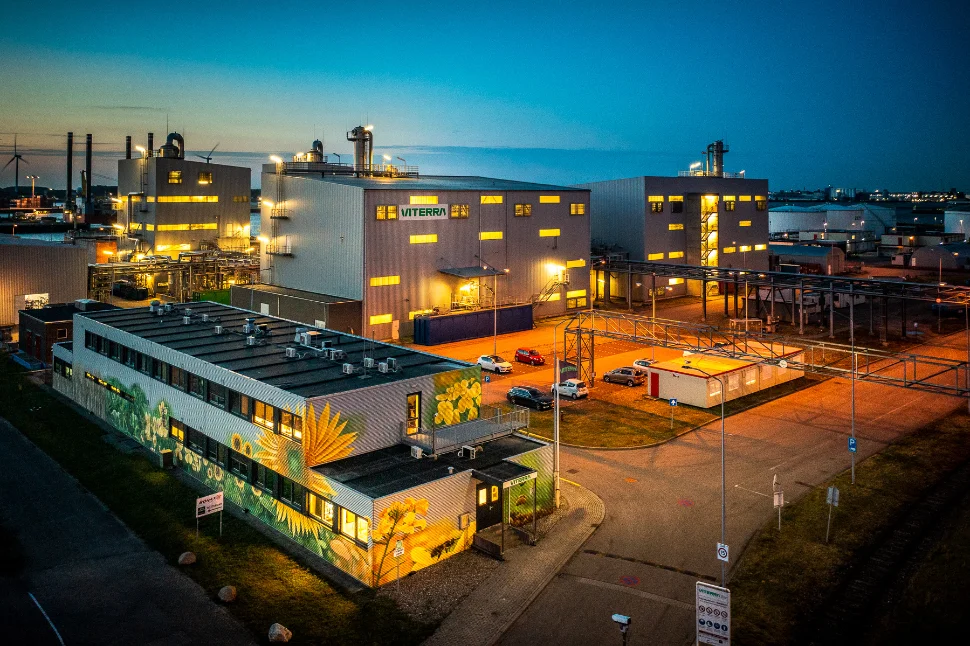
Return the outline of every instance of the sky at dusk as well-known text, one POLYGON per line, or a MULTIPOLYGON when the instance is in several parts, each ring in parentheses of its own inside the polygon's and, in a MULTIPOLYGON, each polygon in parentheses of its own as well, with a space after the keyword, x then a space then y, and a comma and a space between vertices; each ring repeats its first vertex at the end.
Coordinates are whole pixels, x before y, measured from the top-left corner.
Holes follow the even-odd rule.
MULTIPOLYGON (((726 169, 769 180, 772 189, 837 186, 892 190, 958 188, 970 191, 970 57, 964 32, 970 13, 967 2, 788 2, 660 2, 320 3, 248 3, 22 2, 8 9, 0 40, 0 165, 11 155, 14 132, 26 160, 19 173, 41 175, 40 184, 63 189, 66 131, 75 132, 75 185, 79 184, 85 132, 95 134, 94 183, 113 183, 126 134, 144 146, 147 131, 154 131, 156 146, 165 142, 166 126, 184 133, 191 154, 220 146, 213 161, 259 167, 268 154, 306 150, 315 136, 324 139, 326 152, 352 157, 345 133, 356 125, 375 124, 375 150, 420 166, 423 174, 480 175, 564 184, 639 175, 668 175, 687 168, 715 138, 727 141, 726 169)), ((0 173, 0 186, 14 185, 13 163, 0 173)))

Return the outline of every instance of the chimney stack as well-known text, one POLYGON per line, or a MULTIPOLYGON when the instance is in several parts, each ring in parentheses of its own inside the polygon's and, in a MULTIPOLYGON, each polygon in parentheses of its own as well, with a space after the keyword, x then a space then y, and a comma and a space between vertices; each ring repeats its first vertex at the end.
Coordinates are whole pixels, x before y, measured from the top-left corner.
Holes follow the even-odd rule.
POLYGON ((149 132, 147 142, 147 152, 146 157, 150 157, 154 156, 153 144, 154 136, 152 132, 149 132))
POLYGON ((93 209, 91 194, 92 174, 93 138, 93 134, 86 134, 85 166, 87 181, 85 185, 84 203, 85 203, 85 216, 86 222, 93 209))
POLYGON ((72 213, 72 221, 76 223, 76 215, 74 214, 73 201, 73 132, 67 132, 67 139, 66 182, 65 205, 65 209, 72 213))
POLYGON ((130 136, 126 136, 125 149, 125 159, 132 159, 132 137, 130 136))

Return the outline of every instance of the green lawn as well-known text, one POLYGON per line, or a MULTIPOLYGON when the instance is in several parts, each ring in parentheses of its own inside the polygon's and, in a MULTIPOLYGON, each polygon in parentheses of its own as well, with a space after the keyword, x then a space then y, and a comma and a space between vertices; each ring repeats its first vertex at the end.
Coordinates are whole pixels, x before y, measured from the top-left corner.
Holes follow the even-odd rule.
MULTIPOLYGON (((72 474, 141 537, 174 564, 182 551, 194 551, 199 558, 197 565, 183 569, 214 597, 221 586, 236 585, 239 593, 238 601, 230 606, 231 612, 265 642, 268 626, 277 621, 294 631, 293 643, 362 644, 418 644, 434 627, 411 622, 392 602, 369 591, 352 595, 336 591, 326 580, 304 566, 248 524, 227 514, 224 519, 224 538, 218 538, 216 522, 207 522, 200 539, 195 537, 194 502, 198 492, 158 469, 140 452, 129 456, 112 448, 101 438, 106 432, 30 382, 8 361, 0 361, 0 414, 72 474)), ((0 545, 7 543, 0 531, 0 545)))
POLYGON ((734 613, 732 625, 735 642, 739 644, 784 644, 796 642, 796 636, 805 637, 813 618, 825 600, 842 582, 849 565, 912 503, 947 474, 970 458, 970 417, 959 413, 902 439, 856 466, 856 485, 850 484, 850 475, 845 473, 811 492, 797 502, 784 508, 781 533, 774 518, 750 542, 730 583, 734 613), (828 507, 825 503, 826 485, 837 485, 841 493, 840 506, 833 510, 831 541, 826 545, 825 536, 828 507))

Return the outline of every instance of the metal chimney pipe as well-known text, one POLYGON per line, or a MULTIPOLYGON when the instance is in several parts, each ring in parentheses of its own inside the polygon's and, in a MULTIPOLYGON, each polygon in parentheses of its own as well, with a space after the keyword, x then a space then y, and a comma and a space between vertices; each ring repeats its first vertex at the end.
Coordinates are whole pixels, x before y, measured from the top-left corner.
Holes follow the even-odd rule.
POLYGON ((132 137, 130 136, 126 136, 125 151, 125 159, 132 159, 132 137))
POLYGON ((93 177, 92 172, 93 142, 93 134, 86 134, 85 165, 87 181, 85 187, 84 201, 85 203, 85 217, 87 222, 92 209, 91 186, 93 177))
POLYGON ((152 132, 149 132, 147 142, 147 152, 146 157, 150 157, 154 156, 153 149, 153 142, 154 136, 152 132))
POLYGON ((76 229, 76 216, 74 213, 73 204, 73 132, 67 132, 67 139, 66 179, 65 206, 65 210, 72 212, 72 220, 76 229))

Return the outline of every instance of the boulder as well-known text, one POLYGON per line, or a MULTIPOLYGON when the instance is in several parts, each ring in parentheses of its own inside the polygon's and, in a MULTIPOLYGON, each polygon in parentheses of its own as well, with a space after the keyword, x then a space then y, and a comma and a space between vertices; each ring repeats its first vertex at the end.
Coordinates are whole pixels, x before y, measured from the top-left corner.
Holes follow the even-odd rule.
POLYGON ((178 565, 191 565, 197 562, 196 555, 192 552, 184 552, 179 556, 178 561, 178 565))
POLYGON ((289 642, 292 637, 292 631, 278 623, 274 623, 269 630, 268 636, 270 642, 289 642))
POLYGON ((223 602, 230 603, 236 600, 237 596, 237 589, 233 586, 224 586, 219 590, 218 595, 219 599, 223 602))

